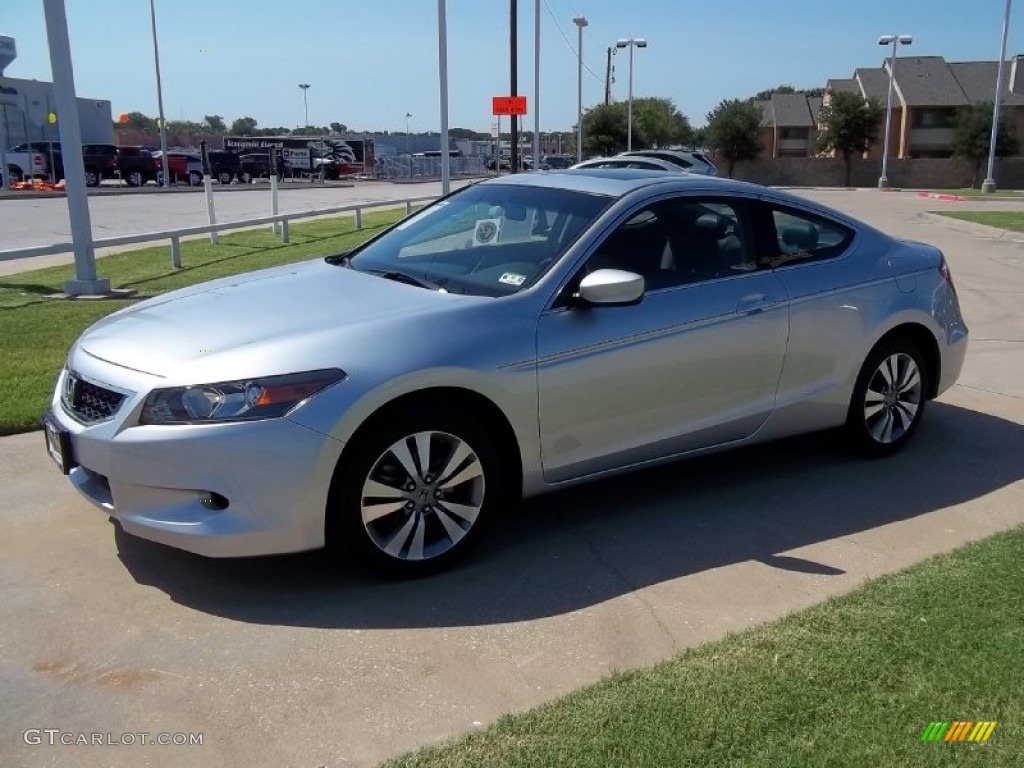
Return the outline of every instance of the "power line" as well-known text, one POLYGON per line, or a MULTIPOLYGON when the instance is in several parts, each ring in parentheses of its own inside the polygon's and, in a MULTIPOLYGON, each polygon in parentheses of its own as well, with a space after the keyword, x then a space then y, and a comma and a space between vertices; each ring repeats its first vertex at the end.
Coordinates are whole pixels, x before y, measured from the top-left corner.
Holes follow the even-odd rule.
MULTIPOLYGON (((579 57, 576 48, 571 42, 559 22, 557 17, 553 12, 547 0, 544 0, 544 5, 555 24, 562 38, 575 56, 579 57)), ((588 65, 586 61, 583 61, 583 66, 589 74, 593 76, 598 82, 603 84, 604 79, 600 76, 588 65)))

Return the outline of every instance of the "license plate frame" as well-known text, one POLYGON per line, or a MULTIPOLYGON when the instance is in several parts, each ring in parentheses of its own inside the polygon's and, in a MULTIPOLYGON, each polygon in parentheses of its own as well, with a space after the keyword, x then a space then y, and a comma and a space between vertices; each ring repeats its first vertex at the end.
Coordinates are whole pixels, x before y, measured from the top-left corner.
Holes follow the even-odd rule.
POLYGON ((77 464, 74 460, 70 436, 69 432, 61 428, 50 415, 46 414, 42 419, 47 452, 63 475, 68 475, 77 464))

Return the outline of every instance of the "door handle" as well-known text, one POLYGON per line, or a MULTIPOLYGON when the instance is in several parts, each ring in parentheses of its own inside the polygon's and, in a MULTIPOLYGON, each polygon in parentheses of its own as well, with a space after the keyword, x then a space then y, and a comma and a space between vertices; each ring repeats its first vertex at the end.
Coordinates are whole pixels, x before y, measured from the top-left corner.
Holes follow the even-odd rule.
POLYGON ((737 308, 737 313, 752 313, 762 311, 770 308, 779 302, 776 299, 765 294, 751 294, 740 299, 737 308))

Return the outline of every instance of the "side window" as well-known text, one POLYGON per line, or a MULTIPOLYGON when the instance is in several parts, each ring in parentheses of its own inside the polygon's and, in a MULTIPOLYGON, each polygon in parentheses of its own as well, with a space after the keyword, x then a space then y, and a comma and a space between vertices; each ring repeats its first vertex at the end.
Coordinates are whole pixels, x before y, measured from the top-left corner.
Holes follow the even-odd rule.
POLYGON ((838 256, 846 250, 854 235, 853 231, 847 227, 836 222, 811 214, 790 209, 772 208, 772 214, 778 251, 766 260, 768 266, 777 267, 838 256))
POLYGON ((757 266, 753 254, 751 234, 745 206, 737 201, 681 197, 657 202, 632 215, 607 237, 587 262, 585 273, 605 268, 619 269, 636 273, 644 277, 647 290, 655 290, 737 275, 756 270, 757 266))

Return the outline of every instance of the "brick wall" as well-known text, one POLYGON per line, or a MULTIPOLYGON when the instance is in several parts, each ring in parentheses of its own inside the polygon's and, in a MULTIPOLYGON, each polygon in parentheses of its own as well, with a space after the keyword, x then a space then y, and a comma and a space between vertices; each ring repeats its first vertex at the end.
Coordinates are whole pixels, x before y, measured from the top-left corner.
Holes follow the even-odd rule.
MULTIPOLYGON (((773 186, 844 186, 844 165, 841 158, 762 157, 752 161, 737 163, 732 176, 737 179, 773 186)), ((974 164, 962 158, 936 159, 889 159, 887 173, 890 185, 894 187, 930 189, 967 187, 971 185, 974 164)), ((1024 157, 997 159, 996 180, 999 187, 1007 189, 1024 189, 1024 157)), ((851 185, 855 187, 875 187, 881 172, 881 161, 855 158, 851 167, 851 185)), ((719 157, 715 161, 723 175, 727 172, 728 163, 719 157)), ((985 177, 986 162, 982 161, 977 185, 985 177)))

